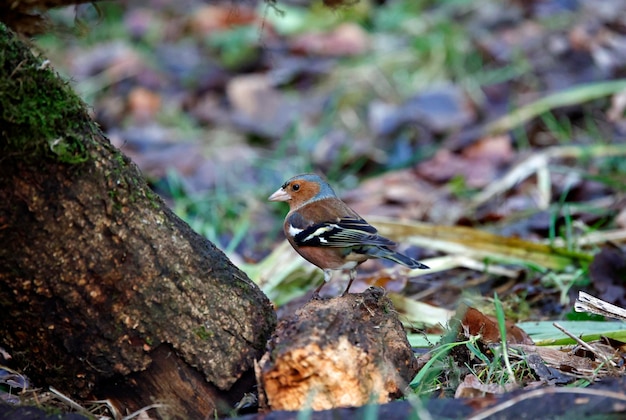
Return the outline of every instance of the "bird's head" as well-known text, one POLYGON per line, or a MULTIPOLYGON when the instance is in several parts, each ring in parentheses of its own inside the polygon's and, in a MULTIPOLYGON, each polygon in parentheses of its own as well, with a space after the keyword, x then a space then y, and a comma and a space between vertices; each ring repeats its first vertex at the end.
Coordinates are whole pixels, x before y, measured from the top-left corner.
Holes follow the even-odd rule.
POLYGON ((334 192, 328 183, 321 177, 315 174, 302 174, 293 177, 288 180, 275 192, 267 199, 270 201, 281 201, 288 202, 291 209, 298 208, 307 203, 335 196, 334 192))

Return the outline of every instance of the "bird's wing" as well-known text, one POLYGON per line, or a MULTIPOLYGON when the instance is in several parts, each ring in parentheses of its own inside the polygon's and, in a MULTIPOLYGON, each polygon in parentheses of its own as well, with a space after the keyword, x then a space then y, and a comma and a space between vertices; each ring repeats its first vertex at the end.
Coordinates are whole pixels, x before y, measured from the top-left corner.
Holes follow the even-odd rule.
POLYGON ((363 219, 359 218, 346 217, 342 218, 335 222, 326 222, 312 225, 302 229, 295 229, 299 231, 293 235, 294 242, 300 246, 343 247, 351 247, 372 245, 375 246, 394 246, 394 242, 377 234, 377 230, 363 219))

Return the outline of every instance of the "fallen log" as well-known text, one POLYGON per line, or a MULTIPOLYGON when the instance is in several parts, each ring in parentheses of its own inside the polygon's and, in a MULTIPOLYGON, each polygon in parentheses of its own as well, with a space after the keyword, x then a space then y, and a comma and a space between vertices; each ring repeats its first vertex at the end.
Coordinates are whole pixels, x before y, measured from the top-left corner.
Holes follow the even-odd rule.
POLYGON ((266 407, 273 410, 300 410, 310 408, 314 410, 360 406, 373 402, 384 403, 401 396, 407 385, 417 372, 418 366, 405 333, 391 302, 380 288, 371 288, 360 294, 352 294, 327 300, 311 300, 292 316, 280 322, 268 344, 268 350, 259 363, 258 377, 262 402, 265 397, 266 407))

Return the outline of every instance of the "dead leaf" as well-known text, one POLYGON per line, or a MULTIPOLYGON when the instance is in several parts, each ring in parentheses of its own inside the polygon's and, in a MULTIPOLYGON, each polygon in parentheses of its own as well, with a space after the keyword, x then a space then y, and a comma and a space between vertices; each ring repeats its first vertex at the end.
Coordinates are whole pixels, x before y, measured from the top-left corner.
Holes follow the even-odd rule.
POLYGON ((601 362, 596 362, 586 357, 581 357, 571 353, 568 349, 562 350, 548 347, 520 344, 511 347, 520 350, 527 354, 532 353, 537 353, 545 363, 549 367, 555 368, 564 373, 576 376, 576 377, 587 376, 602 374, 606 375, 606 369, 598 370, 601 362))
POLYGON ((512 140, 509 134, 504 134, 500 135, 488 136, 482 138, 465 148, 462 153, 463 156, 471 160, 480 160, 495 165, 500 165, 510 163, 515 156, 515 152, 512 147, 512 140))
POLYGON ((508 383, 504 386, 496 383, 486 384, 482 383, 474 374, 467 374, 462 383, 460 383, 455 392, 455 398, 472 398, 483 397, 487 395, 492 395, 503 394, 519 387, 513 383, 508 383))
POLYGON ((465 148, 461 155, 452 152, 446 149, 439 150, 433 158, 418 165, 416 169, 418 173, 426 179, 439 183, 447 182, 457 176, 461 176, 468 188, 481 188, 492 182, 497 177, 502 166, 510 162, 514 156, 510 138, 507 134, 498 136, 486 137, 465 148))
POLYGON ((309 55, 317 55, 338 57, 341 56, 353 56, 362 54, 369 49, 369 35, 357 24, 348 22, 338 26, 332 31, 328 33, 307 33, 297 36, 291 43, 291 48, 296 52, 309 55))
MULTIPOLYGON (((501 343, 501 337, 497 321, 494 317, 486 315, 474 308, 469 307, 465 313, 461 324, 467 335, 472 336, 481 335, 481 341, 486 344, 501 343)), ((512 344, 533 344, 532 339, 522 330, 509 321, 505 321, 507 343, 512 344)))
MULTIPOLYGON (((220 5, 211 4, 200 7, 191 14, 188 23, 189 27, 194 34, 201 34, 205 35, 217 31, 230 29, 234 26, 239 25, 245 25, 253 23, 257 20, 257 16, 253 8, 243 6, 239 4, 235 7, 229 3, 225 3, 220 5)), ((269 25, 268 20, 264 24, 269 25)))
POLYGON ((266 74, 250 74, 233 77, 226 86, 227 97, 234 111, 233 122, 239 126, 253 132, 280 137, 296 118, 296 103, 274 87, 266 74))
POLYGON ((494 167, 487 162, 482 161, 478 162, 473 160, 464 158, 446 149, 442 149, 437 152, 433 158, 418 165, 416 169, 419 174, 428 180, 439 183, 447 182, 458 176, 462 177, 466 186, 473 188, 478 188, 487 185, 496 177, 497 173, 494 167))
MULTIPOLYGON (((427 219, 432 207, 435 203, 451 203, 444 198, 445 191, 439 191, 418 176, 412 170, 406 169, 387 173, 362 182, 359 187, 341 194, 342 198, 346 202, 360 214, 364 216, 373 215, 403 219, 420 220, 427 219)), ((451 214, 449 213, 439 213, 442 217, 451 214)))
POLYGON ((161 97, 159 94, 142 87, 136 87, 129 92, 128 99, 128 109, 134 118, 136 122, 141 123, 147 122, 154 119, 155 115, 161 110, 161 97))

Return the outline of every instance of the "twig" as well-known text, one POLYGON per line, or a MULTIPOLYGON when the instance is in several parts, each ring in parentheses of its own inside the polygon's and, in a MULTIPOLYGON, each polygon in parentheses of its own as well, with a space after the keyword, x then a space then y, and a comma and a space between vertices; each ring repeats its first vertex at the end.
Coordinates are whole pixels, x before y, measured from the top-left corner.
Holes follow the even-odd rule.
POLYGON ((591 313, 625 321, 626 319, 626 310, 622 308, 604 301, 584 292, 580 291, 574 307, 576 312, 584 312, 591 313))
MULTIPOLYGON (((626 229, 617 229, 619 230, 601 231, 591 232, 583 235, 577 238, 576 242, 578 246, 588 245, 603 244, 609 242, 622 242, 626 240, 626 229)), ((559 237, 560 238, 553 238, 550 243, 556 247, 563 247, 567 244, 564 239, 559 237)))
POLYGON ((597 356, 610 366, 615 367, 616 363, 609 359, 603 354, 599 352, 592 346, 585 342, 581 339, 567 330, 562 326, 555 322, 552 325, 574 340, 580 345, 597 356))
POLYGON ((49 389, 53 395, 64 403, 72 408, 78 412, 88 416, 93 414, 88 410, 70 398, 63 394, 54 387, 50 386, 49 389))
POLYGON ((506 175, 490 185, 472 199, 471 208, 475 208, 483 204, 494 196, 503 192, 511 188, 520 182, 534 174, 540 175, 539 186, 541 199, 540 200, 543 205, 547 203, 546 198, 550 196, 549 186, 550 187, 548 166, 550 159, 562 158, 600 157, 613 156, 621 156, 626 155, 626 148, 622 145, 598 145, 594 146, 557 146, 549 148, 539 153, 535 153, 511 169, 506 175))

